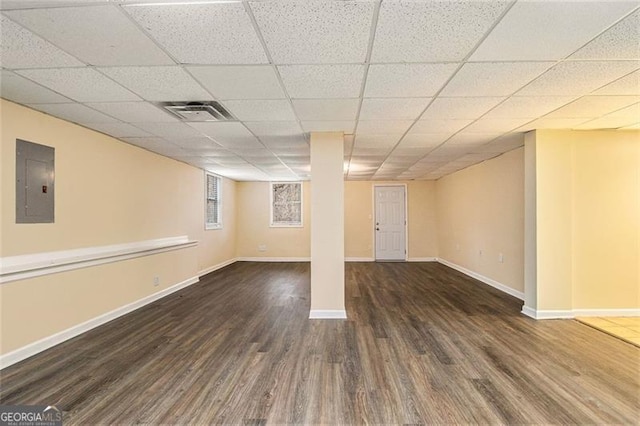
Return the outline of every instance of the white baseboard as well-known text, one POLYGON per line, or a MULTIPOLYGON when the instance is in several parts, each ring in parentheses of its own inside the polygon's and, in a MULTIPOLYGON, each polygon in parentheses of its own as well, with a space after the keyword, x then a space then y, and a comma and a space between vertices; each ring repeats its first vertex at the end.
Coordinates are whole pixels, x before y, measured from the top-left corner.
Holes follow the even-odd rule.
POLYGON ((310 262, 310 257, 238 257, 236 261, 247 262, 310 262))
POLYGON ((238 258, 232 258, 230 259, 210 267, 203 270, 199 271, 198 276, 201 277, 205 275, 225 267, 234 263, 238 261, 238 258))
POLYGON ((6 354, 0 356, 0 370, 30 357, 70 339, 142 307, 199 281, 199 277, 193 277, 160 291, 128 304, 62 331, 22 347, 6 354))
POLYGON ((621 317, 640 316, 640 309, 631 308, 619 309, 584 309, 562 310, 537 310, 524 305, 521 312, 525 315, 535 319, 570 319, 578 317, 621 317))
POLYGON ((345 260, 345 262, 373 262, 376 260, 372 257, 346 257, 345 260))
POLYGON ((0 283, 15 281, 56 273, 116 262, 165 252, 197 246, 198 242, 193 240, 189 240, 188 236, 172 237, 155 239, 122 244, 88 247, 76 249, 38 253, 0 258, 0 283))
POLYGON ((309 319, 347 319, 346 310, 311 310, 310 312, 309 319))
POLYGON ((521 300, 524 300, 524 293, 511 288, 490 278, 484 276, 461 266, 441 258, 437 258, 437 261, 442 264, 465 274, 497 289, 521 300))
POLYGON ((434 257, 416 257, 412 258, 408 258, 407 261, 410 262, 437 262, 438 260, 438 258, 434 257))

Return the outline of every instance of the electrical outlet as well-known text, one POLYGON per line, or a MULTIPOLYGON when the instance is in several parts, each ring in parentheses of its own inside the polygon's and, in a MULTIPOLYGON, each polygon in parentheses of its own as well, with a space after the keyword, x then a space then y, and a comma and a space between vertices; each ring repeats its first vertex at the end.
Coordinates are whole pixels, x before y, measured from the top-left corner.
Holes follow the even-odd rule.
POLYGON ((258 251, 263 252, 265 252, 267 250, 267 246, 264 244, 260 244, 258 247, 258 251))
POLYGON ((156 275, 153 279, 153 284, 154 286, 158 286, 160 283, 160 278, 157 276, 156 275))

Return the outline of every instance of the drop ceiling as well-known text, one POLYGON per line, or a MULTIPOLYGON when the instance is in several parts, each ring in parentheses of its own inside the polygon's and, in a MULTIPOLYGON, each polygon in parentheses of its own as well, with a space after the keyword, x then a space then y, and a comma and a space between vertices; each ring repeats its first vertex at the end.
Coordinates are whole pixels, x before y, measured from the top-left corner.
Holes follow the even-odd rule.
POLYGON ((1 97, 115 137, 123 141, 236 180, 296 180, 309 178, 309 131, 345 131, 345 177, 350 180, 436 179, 523 145, 523 132, 541 128, 596 129, 639 129, 640 120, 640 1, 550 0, 301 1, 59 0, 4 0, 0 3, 1 55, 1 97), (182 122, 161 108, 160 102, 185 102, 218 101, 232 114, 231 122, 182 122))

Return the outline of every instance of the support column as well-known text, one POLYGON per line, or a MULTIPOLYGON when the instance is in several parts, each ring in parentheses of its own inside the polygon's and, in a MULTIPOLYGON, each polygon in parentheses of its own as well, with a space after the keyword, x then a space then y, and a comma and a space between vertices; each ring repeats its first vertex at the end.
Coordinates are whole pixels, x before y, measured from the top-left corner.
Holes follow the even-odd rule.
POLYGON ((346 319, 345 301, 344 244, 344 208, 343 149, 344 137, 342 132, 328 133, 311 133, 311 304, 310 319, 346 319))

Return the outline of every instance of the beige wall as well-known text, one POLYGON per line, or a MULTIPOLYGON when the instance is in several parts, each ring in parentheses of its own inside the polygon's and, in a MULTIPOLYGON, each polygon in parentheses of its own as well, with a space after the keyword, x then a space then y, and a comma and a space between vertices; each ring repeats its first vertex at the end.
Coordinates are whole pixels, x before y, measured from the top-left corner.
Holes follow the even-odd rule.
POLYGON ((303 227, 270 227, 270 182, 265 182, 236 182, 237 212, 237 257, 292 258, 310 258, 310 182, 303 182, 303 227), (258 250, 260 245, 267 246, 265 251, 258 250))
POLYGON ((527 143, 535 143, 536 212, 537 220, 535 236, 538 310, 612 309, 640 309, 640 173, 640 131, 536 131, 534 140, 527 143))
POLYGON ((0 253, 2 257, 132 242, 183 235, 200 242, 197 247, 79 270, 1 284, 0 288, 2 308, 1 321, 1 352, 6 353, 36 340, 66 329, 197 275, 201 271, 235 257, 235 182, 224 180, 223 230, 204 231, 204 173, 198 169, 126 144, 104 135, 3 100, 1 104, 2 124, 0 187, 2 191, 0 253), (15 224, 15 141, 16 137, 56 148, 56 207, 54 224, 15 224), (154 288, 152 280, 157 276, 161 284, 154 288))
POLYGON ((392 182, 368 181, 345 181, 345 254, 347 258, 374 259, 374 246, 373 219, 374 212, 373 203, 373 185, 396 184, 407 185, 408 259, 420 259, 437 257, 437 229, 436 225, 435 190, 437 184, 433 181, 396 181, 392 182))
POLYGON ((436 188, 437 221, 438 229, 438 257, 463 267, 500 283, 520 292, 524 291, 524 150, 520 148, 442 178, 437 181, 436 188), (503 254, 503 263, 498 259, 503 254))

